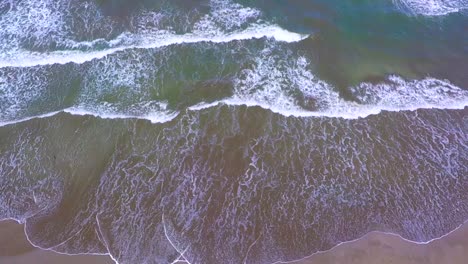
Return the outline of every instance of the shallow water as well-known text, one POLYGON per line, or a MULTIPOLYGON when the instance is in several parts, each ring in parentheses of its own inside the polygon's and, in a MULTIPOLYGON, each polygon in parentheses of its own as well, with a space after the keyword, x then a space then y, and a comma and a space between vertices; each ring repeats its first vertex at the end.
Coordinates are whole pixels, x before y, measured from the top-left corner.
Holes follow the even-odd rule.
POLYGON ((468 214, 468 118, 468 64, 468 3, 464 1, 320 1, 131 1, 14 1, 0 0, 0 219, 11 218, 24 222, 29 239, 37 246, 65 253, 109 253, 118 263, 170 263, 178 259, 194 263, 269 263, 298 259, 360 237, 373 230, 392 232, 414 241, 427 241, 443 235, 466 221, 468 214))

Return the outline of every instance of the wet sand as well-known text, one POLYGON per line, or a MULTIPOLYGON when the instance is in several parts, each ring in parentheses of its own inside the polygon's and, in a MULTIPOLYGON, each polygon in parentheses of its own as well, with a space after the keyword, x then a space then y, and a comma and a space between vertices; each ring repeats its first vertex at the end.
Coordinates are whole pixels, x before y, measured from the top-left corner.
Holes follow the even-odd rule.
POLYGON ((38 249, 34 247, 28 242, 24 233, 23 226, 13 221, 0 221, 0 263, 3 264, 64 264, 62 263, 71 264, 80 264, 84 263, 91 264, 112 264, 114 263, 109 256, 102 256, 80 255, 72 256, 60 254, 50 251, 38 249))
POLYGON ((350 264, 462 264, 467 263, 468 255, 468 223, 465 223, 462 227, 442 238, 430 242, 426 244, 418 244, 407 241, 396 235, 373 232, 356 241, 342 244, 327 252, 320 253, 296 262, 290 262, 296 264, 339 264, 343 263, 350 264))
MULTIPOLYGON (((373 232, 356 241, 345 243, 327 252, 317 254, 300 261, 290 262, 296 264, 388 264, 392 263, 407 264, 464 264, 468 258, 468 223, 445 237, 426 244, 418 244, 406 241, 395 235, 373 232)), ((0 264, 27 264, 31 263, 42 264, 76 264, 80 263, 99 264, 110 264, 115 263, 107 256, 69 256, 35 248, 27 241, 23 231, 23 226, 13 221, 1 221, 0 226, 0 264)))

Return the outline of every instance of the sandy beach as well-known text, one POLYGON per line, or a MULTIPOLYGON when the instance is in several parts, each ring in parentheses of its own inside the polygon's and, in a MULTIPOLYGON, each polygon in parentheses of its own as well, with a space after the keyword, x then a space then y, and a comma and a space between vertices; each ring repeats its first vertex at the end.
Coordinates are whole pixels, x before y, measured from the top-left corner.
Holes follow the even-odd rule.
MULTIPOLYGON (((316 254, 303 260, 291 263, 298 264, 388 264, 392 263, 407 264, 464 264, 468 256, 468 223, 463 227, 442 238, 426 244, 418 244, 406 241, 395 235, 373 232, 356 241, 345 243, 327 252, 316 254)), ((60 264, 64 263, 71 264, 85 263, 94 264, 110 264, 115 263, 107 256, 71 256, 34 248, 27 240, 23 231, 23 226, 13 221, 1 221, 0 226, 0 264, 60 264)))

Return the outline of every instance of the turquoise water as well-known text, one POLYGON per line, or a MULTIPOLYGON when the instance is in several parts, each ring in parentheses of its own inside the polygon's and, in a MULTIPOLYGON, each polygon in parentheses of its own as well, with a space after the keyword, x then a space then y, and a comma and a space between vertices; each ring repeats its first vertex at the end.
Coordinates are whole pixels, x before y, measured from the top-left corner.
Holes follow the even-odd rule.
POLYGON ((25 223, 29 239, 37 246, 64 253, 110 254, 117 263, 172 263, 177 259, 192 263, 271 263, 295 260, 331 248, 341 242, 356 239, 373 230, 392 232, 414 241, 423 242, 444 235, 466 221, 468 214, 468 139, 467 105, 468 99, 468 4, 466 0, 290 1, 238 1, 224 0, 176 1, 0 0, 0 219, 12 218, 25 223))

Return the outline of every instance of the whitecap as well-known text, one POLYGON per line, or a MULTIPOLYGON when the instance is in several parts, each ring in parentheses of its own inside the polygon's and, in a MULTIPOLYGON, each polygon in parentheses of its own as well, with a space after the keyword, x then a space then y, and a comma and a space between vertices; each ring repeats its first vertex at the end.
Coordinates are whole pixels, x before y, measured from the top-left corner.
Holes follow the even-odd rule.
POLYGON ((399 8, 406 12, 417 15, 434 16, 441 16, 453 13, 459 12, 460 10, 468 8, 468 0, 394 0, 395 5, 399 8))
POLYGON ((420 80, 409 81, 394 75, 388 77, 386 81, 376 84, 362 83, 349 89, 355 98, 354 102, 343 99, 335 87, 319 79, 311 72, 307 58, 301 57, 290 59, 284 57, 293 57, 287 54, 283 55, 272 53, 270 49, 266 49, 256 59, 256 64, 253 68, 245 70, 235 82, 235 95, 224 103, 236 105, 258 106, 286 116, 309 117, 323 116, 328 117, 337 117, 350 119, 361 118, 377 114, 383 111, 410 111, 425 108, 452 109, 462 109, 468 106, 468 91, 462 89, 445 80, 440 80, 430 77, 420 80))
MULTIPOLYGON (((21 1, 13 10, 0 17, 0 36, 4 41, 0 41, 0 67, 29 67, 41 65, 75 63, 80 64, 95 59, 99 59, 117 52, 130 49, 148 49, 187 43, 208 42, 220 43, 241 40, 256 39, 265 37, 284 42, 298 42, 309 36, 292 32, 263 20, 260 11, 227 1, 211 0, 211 12, 206 14, 196 21, 191 29, 184 33, 174 31, 172 27, 148 28, 139 29, 132 32, 125 32, 110 40, 101 38, 90 41, 78 41, 72 38, 73 30, 65 20, 66 14, 67 1, 63 0, 55 3, 50 1, 44 0, 40 1, 21 1), (23 38, 32 39, 40 44, 57 43, 67 48, 58 50, 44 51, 36 51, 23 48, 20 42, 23 38), (32 10, 31 15, 27 10, 32 10)), ((102 16, 98 11, 97 7, 88 7, 91 3, 86 3, 87 6, 82 8, 90 11, 85 15, 86 19, 93 19, 112 28, 114 22, 102 16)), ((142 20, 147 24, 150 22, 154 24, 165 14, 163 12, 135 18, 142 20)), ((143 21, 136 21, 137 24, 143 21)))

